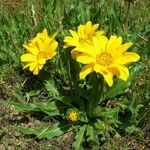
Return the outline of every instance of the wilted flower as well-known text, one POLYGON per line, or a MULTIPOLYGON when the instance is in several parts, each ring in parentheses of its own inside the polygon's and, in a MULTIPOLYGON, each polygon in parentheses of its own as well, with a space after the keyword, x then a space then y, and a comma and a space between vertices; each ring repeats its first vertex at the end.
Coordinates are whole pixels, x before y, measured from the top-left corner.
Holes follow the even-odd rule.
POLYGON ((76 60, 77 61, 85 65, 82 69, 80 73, 80 79, 85 79, 85 77, 89 74, 94 71, 98 73, 103 74, 102 75, 110 87, 111 86, 113 85, 113 76, 115 75, 122 79, 122 80, 126 81, 129 75, 129 71, 127 67, 124 65, 134 62, 138 61, 141 57, 139 55, 133 52, 126 52, 128 48, 132 46, 132 43, 128 43, 122 44, 122 37, 118 37, 114 35, 112 35, 109 40, 106 36, 101 36, 93 37, 92 43, 88 43, 87 41, 82 41, 80 45, 81 46, 79 46, 72 50, 77 53, 76 60))
POLYGON ((43 67, 47 60, 52 59, 56 54, 56 49, 58 45, 58 43, 55 39, 56 34, 55 34, 51 37, 48 36, 47 29, 43 29, 45 30, 41 33, 38 33, 36 37, 31 40, 28 44, 24 44, 23 46, 27 49, 26 54, 23 54, 21 57, 21 61, 25 64, 24 69, 29 67, 29 70, 36 76, 43 67))

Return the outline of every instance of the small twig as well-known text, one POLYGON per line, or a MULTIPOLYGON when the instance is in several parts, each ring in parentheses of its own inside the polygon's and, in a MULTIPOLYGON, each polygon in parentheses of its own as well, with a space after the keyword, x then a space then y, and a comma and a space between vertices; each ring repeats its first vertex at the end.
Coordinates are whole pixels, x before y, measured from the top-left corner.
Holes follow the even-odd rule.
POLYGON ((147 42, 148 42, 148 39, 147 39, 140 35, 138 35, 140 38, 147 42))
POLYGON ((145 150, 149 148, 150 140, 149 143, 148 141, 142 150, 145 150))
POLYGON ((37 21, 35 11, 33 3, 31 9, 32 14, 33 22, 35 26, 37 25, 37 21))
POLYGON ((4 130, 0 135, 0 141, 1 141, 5 134, 4 130))
POLYGON ((125 32, 128 32, 128 27, 129 17, 131 5, 131 2, 129 1, 127 1, 127 7, 125 15, 126 15, 125 18, 125 32))

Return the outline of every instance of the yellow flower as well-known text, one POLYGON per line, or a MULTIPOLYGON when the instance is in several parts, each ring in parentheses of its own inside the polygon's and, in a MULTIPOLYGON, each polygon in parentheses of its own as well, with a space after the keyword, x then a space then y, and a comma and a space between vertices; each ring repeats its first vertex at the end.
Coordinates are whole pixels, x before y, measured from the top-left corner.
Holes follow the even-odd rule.
POLYGON ((89 74, 94 71, 98 73, 103 74, 102 75, 110 87, 111 86, 113 85, 113 76, 115 75, 122 79, 122 80, 126 81, 129 75, 129 71, 127 67, 124 65, 134 62, 138 61, 141 57, 139 55, 133 52, 126 52, 128 48, 132 46, 132 43, 128 43, 122 44, 122 37, 118 37, 114 35, 112 35, 109 40, 106 36, 103 36, 93 37, 93 42, 91 43, 84 41, 79 46, 72 50, 75 53, 77 53, 76 60, 77 61, 85 65, 82 69, 80 73, 80 79, 85 79, 85 77, 89 74))
POLYGON ((47 60, 52 59, 56 54, 56 49, 58 45, 58 43, 55 39, 56 34, 55 34, 51 37, 48 36, 47 29, 44 29, 42 33, 38 33, 36 37, 31 40, 28 44, 24 44, 23 46, 27 49, 26 54, 23 54, 21 57, 21 61, 25 64, 24 69, 29 67, 29 70, 36 76, 43 67, 47 60))
POLYGON ((68 116, 68 120, 69 120, 73 122, 77 121, 77 117, 78 118, 77 112, 73 111, 69 113, 68 116))
MULTIPOLYGON (((99 36, 103 34, 105 32, 101 30, 102 31, 96 31, 99 26, 99 24, 96 24, 92 25, 91 21, 89 21, 84 25, 79 25, 78 30, 77 32, 72 30, 69 30, 71 35, 72 36, 66 36, 64 40, 65 43, 64 48, 71 47, 77 47, 83 39, 84 40, 88 42, 91 42, 94 35, 95 36, 99 36)), ((76 53, 72 53, 74 54, 74 57, 76 57, 76 53)))

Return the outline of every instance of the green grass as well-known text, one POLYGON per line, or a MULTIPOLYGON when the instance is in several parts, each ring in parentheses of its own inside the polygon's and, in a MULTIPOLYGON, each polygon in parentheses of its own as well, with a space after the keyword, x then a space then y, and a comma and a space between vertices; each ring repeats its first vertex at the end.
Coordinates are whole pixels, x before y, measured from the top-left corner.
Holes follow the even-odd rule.
MULTIPOLYGON (((117 100, 127 97, 133 101, 133 105, 137 106, 139 105, 143 105, 136 117, 136 124, 140 129, 140 133, 136 134, 128 134, 121 138, 119 142, 114 139, 112 143, 115 150, 118 146, 122 150, 135 147, 138 148, 140 144, 138 144, 138 138, 141 139, 143 148, 148 147, 148 140, 143 136, 146 136, 150 122, 149 101, 150 97, 149 93, 150 85, 150 72, 149 74, 150 66, 149 56, 150 54, 150 14, 149 16, 150 8, 150 2, 146 0, 136 0, 130 5, 130 9, 128 10, 129 5, 127 1, 119 0, 40 0, 2 0, 0 3, 0 76, 0 99, 7 100, 7 101, 14 100, 21 102, 47 101, 49 96, 41 82, 40 77, 35 77, 26 70, 23 70, 20 61, 20 56, 24 53, 23 43, 34 37, 36 33, 41 31, 45 28, 47 28, 50 34, 59 31, 57 39, 60 42, 59 53, 63 53, 62 42, 65 35, 67 35, 68 29, 75 29, 79 24, 86 23, 89 19, 94 23, 99 23, 101 28, 105 30, 108 36, 114 34, 123 36, 124 42, 131 41, 135 44, 132 49, 141 56, 141 60, 136 65, 141 67, 140 71, 138 72, 133 84, 125 91, 126 96, 117 98, 117 100), (137 141, 133 146, 130 141, 134 141, 137 141)), ((43 140, 39 141, 31 137, 22 137, 24 136, 15 132, 14 127, 20 125, 29 127, 48 124, 56 120, 54 118, 48 119, 45 117, 40 119, 35 115, 21 114, 12 108, 7 106, 0 105, 1 110, 0 115, 0 144, 0 150, 2 146, 6 148, 24 149, 28 146, 32 146, 27 148, 34 149, 41 149, 45 150, 51 148, 60 149, 61 146, 64 150, 70 148, 74 134, 73 132, 56 139, 48 141, 43 140), (59 143, 58 145, 54 143, 59 143)), ((107 145, 103 145, 102 149, 112 149, 110 143, 107 145)), ((52 66, 51 75, 55 71, 56 67, 52 66)), ((62 61, 59 65, 64 65, 62 61)), ((60 74, 59 78, 63 78, 60 74)))

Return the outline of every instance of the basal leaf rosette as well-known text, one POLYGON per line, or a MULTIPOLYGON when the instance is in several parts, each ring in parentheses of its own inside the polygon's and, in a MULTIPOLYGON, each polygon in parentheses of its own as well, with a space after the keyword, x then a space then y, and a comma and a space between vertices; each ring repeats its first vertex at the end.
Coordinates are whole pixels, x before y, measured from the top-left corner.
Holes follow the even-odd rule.
MULTIPOLYGON (((79 25, 77 31, 71 30, 69 30, 69 31, 71 35, 72 36, 66 36, 64 40, 65 46, 64 44, 64 48, 72 47, 76 47, 79 46, 82 40, 89 42, 91 42, 94 35, 95 36, 99 36, 103 35, 104 31, 103 30, 97 31, 96 32, 97 28, 98 30, 99 24, 95 24, 93 25, 91 21, 89 21, 84 25, 79 25)), ((76 53, 77 51, 76 52, 72 52, 72 56, 75 58, 78 53, 76 53)))
POLYGON ((100 73, 104 78, 110 87, 111 86, 113 85, 113 79, 114 75, 118 76, 122 80, 126 81, 129 75, 129 71, 126 65, 139 60, 140 56, 137 54, 133 52, 127 52, 127 51, 132 45, 132 43, 130 42, 123 44, 122 43, 122 37, 118 37, 114 35, 112 35, 109 40, 106 36, 94 36, 92 42, 82 41, 84 40, 81 41, 80 46, 79 46, 72 50, 73 52, 77 54, 75 60, 85 65, 82 69, 80 73, 80 79, 85 79, 86 76, 92 72, 100 73))
POLYGON ((48 35, 47 29, 44 29, 43 32, 37 34, 36 37, 29 41, 31 42, 28 43, 23 45, 26 50, 27 50, 25 54, 21 55, 21 61, 24 65, 24 69, 29 68, 30 71, 33 72, 34 76, 35 74, 36 76, 43 67, 47 60, 52 59, 56 54, 56 49, 58 45, 58 43, 55 39, 56 34, 55 34, 52 36, 51 37, 49 36, 48 35))

